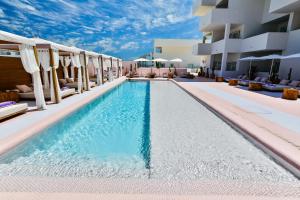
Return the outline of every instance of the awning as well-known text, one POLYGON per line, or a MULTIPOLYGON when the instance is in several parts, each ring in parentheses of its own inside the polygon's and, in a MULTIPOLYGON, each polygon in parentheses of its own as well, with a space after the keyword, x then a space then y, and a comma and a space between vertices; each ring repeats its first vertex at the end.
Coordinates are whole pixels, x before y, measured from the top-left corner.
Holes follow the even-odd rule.
POLYGON ((138 58, 140 59, 136 59, 133 61, 138 62, 149 62, 150 60, 143 58, 138 58))
POLYGON ((162 58, 158 58, 151 61, 155 62, 168 62, 168 60, 162 58))

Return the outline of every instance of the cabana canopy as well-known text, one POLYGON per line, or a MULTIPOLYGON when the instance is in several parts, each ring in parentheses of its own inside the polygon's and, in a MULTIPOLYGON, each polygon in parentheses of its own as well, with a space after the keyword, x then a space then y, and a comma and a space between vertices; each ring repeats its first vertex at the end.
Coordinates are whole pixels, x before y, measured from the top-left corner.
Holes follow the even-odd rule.
POLYGON ((32 46, 35 46, 35 42, 28 38, 20 36, 10 33, 4 31, 0 31, 0 43, 2 43, 1 47, 3 49, 15 49, 19 49, 18 46, 14 45, 10 46, 13 48, 9 48, 10 45, 13 44, 24 44, 32 46), (6 45, 4 44, 8 44, 7 48, 5 48, 5 46, 6 45))
POLYGON ((32 40, 36 43, 38 48, 45 48, 56 49, 62 52, 72 53, 76 54, 80 54, 81 50, 75 47, 71 47, 59 44, 46 40, 39 38, 32 38, 32 40))

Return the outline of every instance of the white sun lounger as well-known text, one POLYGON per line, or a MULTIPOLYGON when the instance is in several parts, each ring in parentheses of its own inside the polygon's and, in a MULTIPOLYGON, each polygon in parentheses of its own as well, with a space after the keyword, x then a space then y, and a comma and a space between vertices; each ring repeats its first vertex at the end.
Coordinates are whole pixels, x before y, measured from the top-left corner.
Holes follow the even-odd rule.
POLYGON ((0 120, 2 120, 9 117, 20 114, 25 113, 28 109, 28 104, 24 103, 20 104, 18 104, 9 106, 2 108, 0 108, 0 120))
MULTIPOLYGON (((70 96, 76 93, 75 89, 73 88, 69 88, 71 89, 66 89, 61 91, 62 98, 64 98, 68 96, 70 96)), ((29 100, 35 99, 35 97, 34 92, 29 92, 27 93, 19 93, 20 98, 23 99, 31 99, 29 100)), ((51 97, 50 90, 44 90, 44 93, 45 99, 51 99, 51 97)))

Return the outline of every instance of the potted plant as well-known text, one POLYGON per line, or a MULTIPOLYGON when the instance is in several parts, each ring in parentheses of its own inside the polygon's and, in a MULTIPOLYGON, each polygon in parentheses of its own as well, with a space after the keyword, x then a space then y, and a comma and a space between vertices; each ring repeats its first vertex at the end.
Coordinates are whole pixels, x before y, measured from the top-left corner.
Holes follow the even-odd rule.
POLYGON ((147 77, 150 78, 155 78, 156 77, 156 73, 155 72, 151 72, 147 74, 147 77))

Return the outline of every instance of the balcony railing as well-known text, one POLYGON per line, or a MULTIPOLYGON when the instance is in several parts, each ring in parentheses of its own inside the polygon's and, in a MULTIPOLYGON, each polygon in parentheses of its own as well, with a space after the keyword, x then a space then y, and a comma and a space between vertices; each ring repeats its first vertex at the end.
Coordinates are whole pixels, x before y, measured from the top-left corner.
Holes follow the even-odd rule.
POLYGON ((263 34, 248 38, 243 40, 241 48, 241 52, 250 52, 268 50, 283 50, 286 48, 287 44, 288 37, 288 33, 276 32, 269 32, 263 34))

